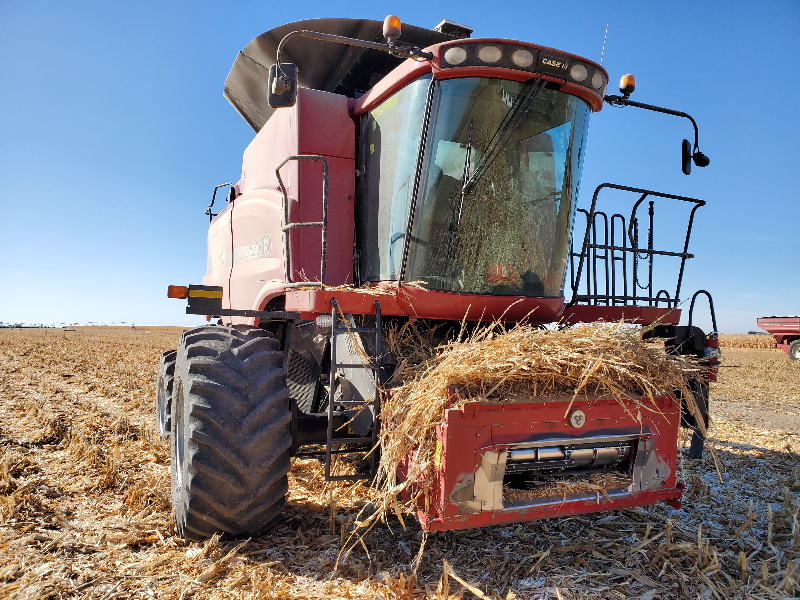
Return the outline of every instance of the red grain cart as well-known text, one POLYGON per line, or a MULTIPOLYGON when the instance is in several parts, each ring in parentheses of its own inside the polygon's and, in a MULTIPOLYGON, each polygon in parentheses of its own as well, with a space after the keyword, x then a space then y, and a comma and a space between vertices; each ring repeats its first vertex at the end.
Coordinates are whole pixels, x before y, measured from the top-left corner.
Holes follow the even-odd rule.
MULTIPOLYGON (((691 325, 679 326, 681 285, 694 215, 705 201, 607 183, 596 188, 589 209, 577 209, 577 196, 590 116, 607 104, 638 107, 688 118, 694 126, 695 146, 683 140, 683 172, 709 163, 698 148, 696 124, 686 113, 630 101, 634 77, 623 76, 619 96, 605 94, 609 74, 596 62, 537 44, 503 39, 470 39, 471 29, 445 20, 435 30, 403 25, 393 16, 385 21, 322 19, 286 24, 257 37, 239 53, 226 81, 224 95, 257 134, 244 153, 241 178, 215 188, 209 215, 207 271, 202 285, 170 286, 169 297, 189 299, 187 311, 217 322, 183 333, 178 350, 164 354, 159 367, 157 421, 160 434, 171 438, 172 496, 178 533, 193 540, 214 534, 251 535, 267 529, 283 510, 291 456, 315 456, 324 461, 326 481, 374 477, 381 388, 397 367, 383 334, 411 319, 430 319, 442 336, 490 320, 570 323, 619 320, 656 326, 649 334, 666 340, 667 351, 709 359, 706 377, 692 381, 701 418, 707 419, 708 380, 715 373, 716 338, 691 325), (655 216, 671 206, 684 208, 689 227, 676 232, 672 215, 657 239, 678 238, 671 248, 653 248, 655 216), (358 475, 332 474, 332 459, 341 454, 368 456, 358 475), (653 262, 673 264, 677 279, 662 286, 653 262), (624 198, 626 209, 598 210, 601 194, 624 198), (226 206, 213 213, 218 189, 229 188, 226 206)), ((439 433, 441 445, 435 505, 418 518, 427 530, 445 530, 666 502, 679 506, 682 492, 676 461, 682 399, 672 395, 658 399, 660 411, 636 420, 615 401, 576 401, 565 419, 566 404, 536 400, 508 406, 473 402, 449 411, 439 433), (603 496, 581 494, 521 501, 503 495, 509 485, 533 486, 543 476, 611 471, 627 476, 627 483, 603 496)), ((702 453, 702 439, 696 437, 692 455, 702 453)))
POLYGON ((790 316, 776 317, 758 317, 757 322, 758 327, 773 335, 775 342, 775 347, 781 349, 788 354, 792 360, 800 360, 800 316, 790 316))

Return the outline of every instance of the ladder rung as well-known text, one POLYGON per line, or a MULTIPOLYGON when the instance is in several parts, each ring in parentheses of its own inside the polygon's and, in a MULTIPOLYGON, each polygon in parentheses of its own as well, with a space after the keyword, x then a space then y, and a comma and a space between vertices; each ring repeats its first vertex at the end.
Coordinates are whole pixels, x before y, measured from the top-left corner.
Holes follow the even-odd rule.
POLYGON ((365 368, 374 369, 378 367, 372 364, 356 363, 340 363, 342 364, 336 363, 338 364, 333 365, 336 369, 345 368, 365 368))
POLYGON ((343 444, 358 444, 373 443, 370 438, 338 438, 330 440, 330 444, 334 444, 338 445, 343 444))
POLYGON ((323 222, 299 222, 297 223, 292 223, 288 225, 281 227, 281 231, 287 231, 294 228, 305 227, 319 227, 323 226, 323 222))
MULTIPOLYGON (((366 402, 355 400, 336 400, 333 405, 354 406, 364 406, 366 402)), ((368 403, 366 403, 366 406, 371 406, 372 402, 371 401, 368 403)))
POLYGON ((334 332, 348 332, 371 333, 376 334, 377 330, 374 328, 356 328, 336 327, 334 332))
POLYGON ((358 475, 330 475, 326 476, 326 481, 335 481, 358 480, 364 480, 372 478, 367 474, 362 474, 358 475))

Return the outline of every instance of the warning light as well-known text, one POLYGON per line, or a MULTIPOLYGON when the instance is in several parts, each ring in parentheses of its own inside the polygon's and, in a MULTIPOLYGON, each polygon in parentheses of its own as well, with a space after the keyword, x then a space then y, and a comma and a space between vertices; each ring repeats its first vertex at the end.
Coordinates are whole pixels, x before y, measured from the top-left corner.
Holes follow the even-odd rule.
POLYGON ((621 77, 619 87, 620 91, 626 99, 631 95, 630 94, 634 92, 635 88, 635 77, 631 74, 626 74, 621 77))
POLYGON ((189 292, 188 286, 184 286, 168 285, 168 298, 180 299, 184 299, 188 298, 189 292))
POLYGON ((392 15, 388 15, 385 19, 383 25, 383 36, 392 44, 401 36, 401 22, 398 16, 392 15))

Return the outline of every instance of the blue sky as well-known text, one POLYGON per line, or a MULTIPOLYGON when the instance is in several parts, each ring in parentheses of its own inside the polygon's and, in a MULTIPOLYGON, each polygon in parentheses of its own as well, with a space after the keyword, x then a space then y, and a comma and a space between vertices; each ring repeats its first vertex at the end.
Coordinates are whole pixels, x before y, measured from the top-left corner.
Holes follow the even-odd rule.
POLYGON ((688 263, 682 295, 704 287, 714 295, 720 331, 733 332, 754 330, 756 316, 800 313, 800 270, 796 250, 800 225, 800 195, 794 179, 800 162, 800 125, 796 105, 800 90, 800 4, 795 0, 751 2, 439 2, 368 3, 347 11, 327 2, 280 3, 266 2, 24 2, 0 0, 0 265, 0 321, 133 321, 139 324, 194 324, 200 319, 184 315, 184 303, 165 298, 166 285, 200 282, 205 270, 206 208, 214 185, 239 178, 242 153, 254 133, 222 97, 223 83, 237 52, 258 34, 285 22, 318 17, 382 18, 392 12, 408 23, 432 27, 444 18, 473 26, 473 37, 502 37, 540 43, 599 60, 606 23, 610 25, 604 61, 614 84, 624 72, 637 75, 634 99, 690 112, 700 125, 700 148, 711 158, 711 165, 686 177, 679 171, 680 141, 692 133, 689 121, 630 108, 605 110, 592 116, 580 205, 587 205, 597 184, 613 182, 705 199, 709 204, 698 211, 689 250, 698 257, 688 263))

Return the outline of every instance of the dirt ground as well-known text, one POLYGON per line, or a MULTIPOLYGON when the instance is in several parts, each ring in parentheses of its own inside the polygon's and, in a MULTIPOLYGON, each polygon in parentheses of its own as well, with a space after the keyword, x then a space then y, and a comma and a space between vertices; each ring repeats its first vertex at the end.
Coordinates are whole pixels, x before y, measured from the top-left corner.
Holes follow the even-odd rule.
POLYGON ((319 462, 294 461, 286 516, 276 528, 262 537, 234 542, 187 543, 174 536, 169 505, 169 448, 154 432, 154 375, 160 352, 177 347, 179 328, 118 329, 97 327, 76 330, 0 330, 0 598, 228 598, 245 599, 280 598, 588 598, 788 598, 800 593, 800 421, 800 365, 777 350, 725 349, 719 383, 712 388, 711 444, 722 479, 708 450, 703 461, 680 460, 681 477, 688 485, 682 510, 664 505, 429 536, 417 573, 411 565, 423 537, 416 523, 405 529, 394 519, 374 530, 347 558, 338 556, 343 539, 370 493, 360 487, 321 484, 319 462))
POLYGON ((800 436, 800 364, 789 360, 787 355, 781 350, 757 350, 733 348, 724 348, 724 364, 719 384, 714 387, 714 413, 717 418, 758 428, 800 436))

